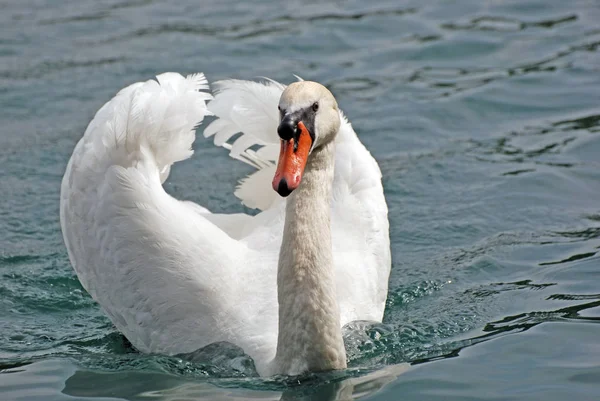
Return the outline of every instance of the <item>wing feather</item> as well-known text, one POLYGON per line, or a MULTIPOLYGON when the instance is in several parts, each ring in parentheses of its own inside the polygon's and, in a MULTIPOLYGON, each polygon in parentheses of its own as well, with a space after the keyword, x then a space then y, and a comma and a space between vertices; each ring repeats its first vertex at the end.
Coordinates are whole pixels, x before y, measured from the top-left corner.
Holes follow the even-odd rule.
MULTIPOLYGON (((259 286, 245 287, 244 278, 256 273, 251 264, 256 258, 249 254, 247 248, 210 219, 211 215, 207 210, 190 202, 181 202, 166 193, 161 185, 171 164, 190 156, 196 127, 208 113, 203 102, 211 96, 197 90, 208 87, 202 74, 189 77, 169 73, 158 76, 157 80, 133 85, 121 91, 98 112, 76 147, 70 160, 61 187, 61 226, 71 262, 83 286, 99 303, 115 324, 140 351, 171 354, 191 351, 215 341, 229 341, 241 345, 248 353, 266 344, 255 340, 251 318, 275 333, 269 322, 276 324, 276 318, 263 313, 266 322, 245 312, 239 305, 246 299, 266 299, 270 304, 269 291, 259 286)), ((226 223, 235 229, 246 216, 228 216, 226 223)))
POLYGON ((204 137, 214 137, 214 145, 224 147, 230 151, 230 156, 256 168, 258 171, 241 180, 234 194, 248 207, 265 210, 279 201, 275 192, 271 190, 270 183, 271 179, 266 176, 273 170, 279 149, 279 139, 277 135, 277 126, 279 122, 277 107, 281 94, 286 86, 272 80, 266 80, 262 82, 235 80, 226 80, 213 83, 214 98, 208 105, 209 110, 219 119, 212 122, 204 131, 204 137))

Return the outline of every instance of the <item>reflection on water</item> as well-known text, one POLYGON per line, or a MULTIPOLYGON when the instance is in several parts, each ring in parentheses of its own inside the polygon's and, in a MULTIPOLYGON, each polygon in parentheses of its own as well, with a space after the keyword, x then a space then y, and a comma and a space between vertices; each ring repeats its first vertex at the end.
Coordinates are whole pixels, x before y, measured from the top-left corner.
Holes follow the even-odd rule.
POLYGON ((66 361, 49 360, 21 367, 6 370, 0 379, 4 395, 8 397, 17 396, 30 400, 39 397, 57 397, 59 392, 70 397, 91 397, 102 400, 126 399, 131 400, 145 400, 149 399, 167 401, 205 399, 216 400, 247 400, 251 399, 274 400, 320 400, 324 401, 351 400, 372 394, 408 370, 408 364, 391 366, 369 373, 353 377, 343 377, 338 374, 312 375, 291 380, 283 379, 277 382, 273 380, 262 383, 263 389, 243 389, 250 385, 242 380, 222 380, 216 383, 209 380, 191 382, 183 378, 165 374, 136 372, 102 373, 78 369, 73 364, 66 361), (38 388, 32 390, 28 383, 35 376, 38 388))

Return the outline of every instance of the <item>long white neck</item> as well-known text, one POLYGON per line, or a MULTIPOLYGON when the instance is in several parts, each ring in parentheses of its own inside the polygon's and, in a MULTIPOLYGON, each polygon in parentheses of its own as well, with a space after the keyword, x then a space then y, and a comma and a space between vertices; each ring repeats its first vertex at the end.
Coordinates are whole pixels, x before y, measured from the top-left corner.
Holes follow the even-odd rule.
POLYGON ((331 193, 334 173, 334 143, 331 142, 311 154, 300 185, 290 196, 287 202, 285 225, 280 253, 277 278, 279 311, 279 326, 277 348, 273 369, 275 373, 294 375, 307 371, 320 371, 346 368, 346 356, 340 326, 340 315, 334 278, 330 220, 331 193))

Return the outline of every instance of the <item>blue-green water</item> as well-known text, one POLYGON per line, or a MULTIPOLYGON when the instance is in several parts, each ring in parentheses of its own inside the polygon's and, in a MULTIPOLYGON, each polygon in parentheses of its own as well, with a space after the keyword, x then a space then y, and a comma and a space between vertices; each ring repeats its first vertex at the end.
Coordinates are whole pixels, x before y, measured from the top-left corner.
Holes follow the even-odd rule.
MULTIPOLYGON (((596 1, 529 0, 393 1, 295 1, 291 2, 237 1, 14 0, 0 2, 0 400, 149 399, 347 399, 351 393, 374 400, 597 400, 600 389, 600 6, 596 1), (328 85, 381 166, 389 208, 393 261, 385 323, 348 342, 351 369, 346 372, 291 379, 232 378, 225 368, 160 356, 142 355, 131 349, 79 284, 67 258, 60 231, 58 209, 60 180, 72 149, 96 110, 122 87, 164 71, 205 72, 210 80, 266 76, 285 82, 293 81, 293 73, 328 85), (400 376, 396 364, 406 362, 412 366, 400 376)), ((224 213, 243 210, 231 193, 238 178, 250 170, 228 159, 227 152, 198 137, 194 158, 176 166, 166 186, 169 192, 224 213)))

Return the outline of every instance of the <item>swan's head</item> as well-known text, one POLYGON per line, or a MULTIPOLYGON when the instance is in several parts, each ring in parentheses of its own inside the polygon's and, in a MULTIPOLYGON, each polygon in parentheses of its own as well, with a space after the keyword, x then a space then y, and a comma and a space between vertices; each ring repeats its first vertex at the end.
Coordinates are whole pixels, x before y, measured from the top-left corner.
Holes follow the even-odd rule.
POLYGON ((281 148, 276 172, 272 184, 274 189, 282 196, 287 196, 300 185, 304 169, 312 152, 334 140, 340 126, 341 121, 336 100, 329 90, 319 83, 308 81, 301 81, 290 84, 283 92, 279 102, 280 122, 278 129, 278 134, 281 140, 281 148))

